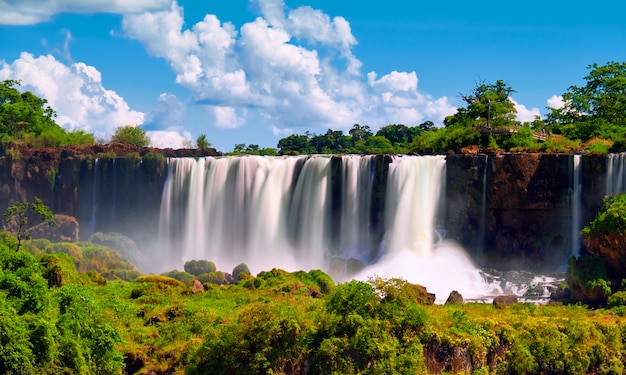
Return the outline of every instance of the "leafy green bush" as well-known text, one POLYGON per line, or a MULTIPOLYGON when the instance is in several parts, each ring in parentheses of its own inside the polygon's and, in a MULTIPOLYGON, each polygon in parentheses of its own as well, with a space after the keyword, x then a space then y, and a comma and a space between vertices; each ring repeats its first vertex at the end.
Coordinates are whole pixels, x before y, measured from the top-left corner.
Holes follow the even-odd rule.
POLYGON ((173 278, 181 282, 186 285, 191 285, 194 281, 196 278, 191 273, 178 271, 179 270, 174 270, 160 274, 163 276, 165 276, 173 278))
POLYGON ((118 127, 115 132, 111 140, 111 142, 142 147, 148 146, 151 142, 150 138, 147 135, 146 131, 137 126, 128 125, 126 126, 118 127))
POLYGON ((619 194, 605 197, 603 205, 589 225, 585 226, 582 231, 582 235, 586 237, 607 234, 607 233, 622 234, 626 233, 626 194, 619 194))
POLYGON ((195 276, 198 276, 202 274, 214 272, 216 271, 216 267, 215 263, 205 260, 189 260, 184 265, 184 271, 195 276))
POLYGON ((248 267, 245 263, 240 263, 239 265, 235 266, 232 272, 232 274, 236 281, 240 280, 246 276, 250 276, 252 274, 251 273, 248 267))
POLYGON ((595 306, 602 305, 606 302, 608 297, 611 293, 610 281, 606 269, 604 260, 587 255, 584 255, 579 258, 571 257, 568 263, 568 269, 566 273, 566 282, 576 300, 595 306))
POLYGON ((198 275, 197 277, 200 282, 204 284, 206 283, 210 284, 219 285, 224 285, 228 284, 225 273, 221 271, 215 271, 213 272, 209 272, 198 275))

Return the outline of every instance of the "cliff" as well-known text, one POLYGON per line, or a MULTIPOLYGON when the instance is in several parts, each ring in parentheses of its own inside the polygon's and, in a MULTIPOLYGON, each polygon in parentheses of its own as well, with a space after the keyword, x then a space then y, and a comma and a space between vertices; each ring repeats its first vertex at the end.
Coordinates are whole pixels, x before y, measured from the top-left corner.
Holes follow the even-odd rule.
MULTIPOLYGON (((582 156, 581 191, 579 225, 573 222, 574 156, 561 154, 530 154, 495 153, 470 155, 448 155, 446 164, 445 219, 446 238, 455 240, 468 251, 474 260, 483 267, 541 270, 543 266, 553 271, 557 265, 565 265, 568 257, 574 252, 576 231, 591 220, 600 206, 605 191, 606 157, 582 156)), ((38 196, 56 213, 75 217, 80 224, 80 238, 85 239, 95 231, 133 233, 135 242, 141 243, 143 239, 154 239, 159 227, 159 213, 162 193, 167 173, 166 157, 194 157, 220 155, 213 151, 136 148, 113 144, 101 146, 51 149, 22 149, 12 145, 0 146, 0 213, 16 200, 33 201, 38 196)), ((383 196, 388 158, 380 158, 376 167, 374 197, 383 196)), ((381 206, 372 208, 371 222, 376 224, 384 220, 382 213, 384 201, 377 199, 381 206)), ((382 238, 381 224, 370 232, 374 244, 382 238)), ((338 192, 332 191, 332 199, 337 199, 338 192)))
POLYGON ((486 267, 539 269, 546 267, 554 269, 554 265, 565 265, 569 256, 581 250, 575 248, 578 231, 591 220, 602 203, 605 189, 606 157, 586 156, 581 158, 580 202, 576 202, 574 195, 574 156, 561 154, 496 153, 485 155, 451 155, 447 157, 446 221, 447 237, 454 239, 470 252, 478 263, 486 267), (580 205, 578 223, 574 222, 574 211, 576 203, 580 205))

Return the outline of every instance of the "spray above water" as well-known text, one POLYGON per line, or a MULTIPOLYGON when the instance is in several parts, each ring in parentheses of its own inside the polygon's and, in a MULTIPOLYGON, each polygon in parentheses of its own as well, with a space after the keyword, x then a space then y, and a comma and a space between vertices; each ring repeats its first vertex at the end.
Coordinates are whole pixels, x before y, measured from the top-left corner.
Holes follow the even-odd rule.
POLYGON ((291 271, 300 270, 323 269, 340 282, 353 277, 361 279, 376 275, 383 277, 398 277, 424 286, 440 300, 445 299, 452 290, 457 290, 467 298, 474 298, 491 292, 482 280, 480 273, 460 247, 443 241, 442 214, 445 204, 445 156, 338 156, 265 157, 246 156, 193 159, 187 158, 168 160, 168 177, 162 199, 158 242, 161 246, 159 271, 181 268, 187 259, 205 259, 214 261, 219 269, 227 270, 244 261, 254 273, 276 267, 291 271))

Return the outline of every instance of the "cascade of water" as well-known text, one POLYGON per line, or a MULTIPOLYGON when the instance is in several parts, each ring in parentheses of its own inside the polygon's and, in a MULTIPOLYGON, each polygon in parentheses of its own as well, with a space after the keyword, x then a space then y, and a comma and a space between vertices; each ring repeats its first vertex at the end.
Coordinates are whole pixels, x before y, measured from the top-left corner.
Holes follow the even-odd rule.
POLYGON ((422 256, 429 255, 434 242, 436 226, 436 216, 440 202, 445 166, 445 156, 424 156, 422 157, 395 157, 389 168, 389 179, 387 188, 386 231, 388 237, 387 252, 408 249, 422 256))
POLYGON ((340 210, 338 244, 342 257, 360 259, 362 255, 371 252, 372 246, 370 232, 371 200, 373 180, 374 157, 368 156, 347 155, 342 157, 341 170, 341 189, 340 210))
POLYGON ((486 221, 487 191, 487 187, 488 155, 484 154, 484 167, 482 183, 482 194, 481 211, 479 231, 479 250, 478 258, 481 262, 485 244, 485 231, 486 221))
POLYGON ((100 163, 97 157, 94 162, 94 182, 92 196, 92 204, 91 215, 89 221, 89 233, 93 233, 95 231, 97 220, 97 211, 100 183, 100 163))
POLYGON ((626 174, 625 173, 626 153, 620 153, 618 154, 609 154, 607 157, 607 165, 606 188, 606 194, 609 195, 616 194, 620 193, 624 191, 626 174))
POLYGON ((445 243, 435 246, 437 217, 442 211, 445 170, 445 156, 410 156, 394 157, 388 167, 387 185, 376 188, 385 194, 373 193, 373 170, 376 164, 376 156, 308 157, 246 157, 192 158, 169 159, 168 174, 162 198, 158 242, 165 249, 154 258, 162 262, 160 271, 181 267, 185 260, 204 259, 215 261, 219 269, 226 270, 243 261, 255 272, 276 267, 288 270, 331 269, 335 258, 361 260, 365 266, 360 276, 401 277, 426 286, 443 299, 454 288, 471 297, 486 294, 481 276, 461 248, 445 243), (383 243, 376 243, 372 235, 374 222, 381 223, 384 228, 383 243), (384 208, 384 212, 376 212, 373 207, 384 208))
POLYGON ((571 228, 572 230, 572 255, 578 257, 580 254, 581 238, 580 240, 581 222, 581 203, 582 198, 581 193, 582 188, 581 183, 582 178, 581 155, 573 155, 573 170, 571 206, 572 214, 571 228))
POLYGON ((373 276, 388 277, 400 277, 408 281, 426 286, 428 291, 435 294, 438 303, 443 303, 452 290, 457 290, 467 299, 481 299, 485 296, 501 292, 498 287, 487 284, 480 272, 461 248, 448 241, 436 243, 436 230, 437 216, 443 203, 445 175, 445 156, 423 156, 421 157, 395 157, 389 168, 389 179, 387 188, 386 223, 386 243, 382 245, 386 253, 375 263, 365 268, 356 278, 365 280, 373 276))

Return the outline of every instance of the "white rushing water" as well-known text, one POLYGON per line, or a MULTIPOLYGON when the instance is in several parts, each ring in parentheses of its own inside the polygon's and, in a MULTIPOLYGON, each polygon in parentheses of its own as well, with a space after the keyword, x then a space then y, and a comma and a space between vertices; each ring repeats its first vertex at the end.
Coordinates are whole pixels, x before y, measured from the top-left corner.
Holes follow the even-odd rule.
POLYGON ((607 167, 606 190, 606 195, 618 194, 625 191, 626 183, 625 185, 626 173, 626 152, 622 153, 612 154, 607 155, 607 167))
POLYGON ((582 188, 582 178, 581 155, 573 155, 573 167, 572 190, 571 203, 572 217, 571 221, 572 235, 572 250, 571 255, 578 257, 580 254, 581 243, 580 232, 582 230, 581 221, 581 210, 582 198, 581 194, 582 188))
POLYGON ((437 223, 442 221, 441 215, 445 193, 445 156, 393 156, 386 177, 387 183, 377 194, 372 190, 383 169, 378 168, 375 156, 342 156, 340 160, 325 156, 277 157, 244 156, 209 158, 177 158, 168 160, 168 176, 161 204, 159 239, 161 250, 155 259, 164 270, 179 268, 189 259, 204 259, 214 261, 219 269, 229 271, 237 264, 245 262, 254 273, 276 267, 290 271, 320 269, 330 272, 335 279, 350 278, 366 279, 371 276, 398 277, 423 285, 441 301, 454 289, 469 299, 498 292, 483 281, 479 271, 460 247, 444 241, 437 223), (346 264, 351 260, 364 266, 358 274, 345 273, 337 264, 346 264))

